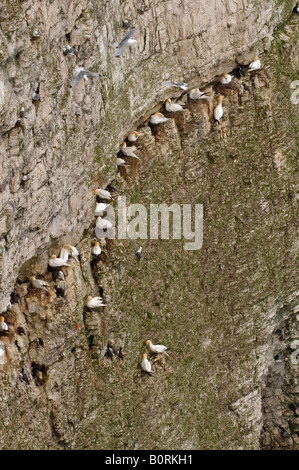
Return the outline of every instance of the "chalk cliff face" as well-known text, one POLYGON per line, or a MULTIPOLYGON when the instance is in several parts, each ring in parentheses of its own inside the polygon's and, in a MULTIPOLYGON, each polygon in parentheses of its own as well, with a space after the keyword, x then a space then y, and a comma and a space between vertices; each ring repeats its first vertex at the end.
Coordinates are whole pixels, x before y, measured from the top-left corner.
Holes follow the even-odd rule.
POLYGON ((72 2, 5 2, 0 14, 1 51, 0 90, 1 148, 0 266, 1 310, 5 309, 15 288, 20 298, 5 315, 10 334, 0 337, 7 348, 0 365, 0 440, 2 448, 109 448, 116 449, 277 448, 299 448, 298 418, 293 405, 298 394, 298 366, 290 362, 289 344, 299 335, 297 317, 299 299, 296 260, 298 249, 298 150, 295 131, 298 126, 298 106, 291 101, 291 84, 298 70, 298 16, 291 16, 295 1, 214 1, 184 1, 72 2), (204 244, 200 251, 186 253, 182 241, 143 241, 145 258, 139 265, 134 255, 140 241, 117 241, 107 243, 98 263, 91 263, 91 242, 94 238, 94 189, 113 181, 117 194, 126 195, 131 202, 204 203, 204 244), (147 118, 169 97, 179 97, 182 91, 161 87, 162 80, 187 81, 190 87, 208 85, 217 74, 233 70, 237 63, 248 63, 259 52, 265 69, 244 79, 252 92, 233 90, 224 98, 224 120, 219 128, 213 124, 214 94, 207 100, 195 103, 182 96, 186 109, 155 130, 148 125, 147 118), (64 269, 66 279, 55 284, 47 268, 49 254, 57 254, 64 243, 76 244, 81 256, 64 269), (139 125, 142 135, 137 142, 141 162, 134 161, 116 177, 116 155, 125 136, 139 125), (173 350, 171 358, 152 358, 155 377, 142 377, 139 366, 146 339, 167 344, 173 350), (122 21, 127 18, 137 27, 137 44, 116 59, 112 43, 123 38, 122 21), (102 287, 107 308, 100 312, 85 309, 86 296, 99 294, 98 286, 102 287), (101 75, 70 89, 77 65, 101 75), (33 290, 28 281, 29 274, 39 274, 50 284, 49 293, 33 290), (105 358, 107 341, 124 350, 124 360, 105 358), (76 58, 63 56, 63 48, 68 44, 79 50, 76 58), (16 126, 21 106, 28 112, 23 126, 16 126), (38 85, 42 101, 32 103, 32 94, 38 85), (284 329, 285 342, 273 333, 277 328, 284 329), (274 28, 288 20, 288 24, 273 37, 274 28), (35 29, 42 31, 39 39, 31 36, 35 29), (64 297, 57 296, 57 287, 66 292, 64 297))

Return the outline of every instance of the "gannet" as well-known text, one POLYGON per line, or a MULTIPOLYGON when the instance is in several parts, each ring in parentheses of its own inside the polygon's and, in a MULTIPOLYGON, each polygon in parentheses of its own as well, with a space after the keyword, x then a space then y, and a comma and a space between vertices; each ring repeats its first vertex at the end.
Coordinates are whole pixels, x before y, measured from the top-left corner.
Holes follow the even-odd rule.
POLYGON ((139 132, 135 131, 131 133, 130 133, 127 139, 128 139, 128 141, 132 142, 136 141, 139 137, 139 132))
POLYGON ((26 113, 24 107, 22 107, 20 111, 20 117, 23 118, 27 119, 26 113))
POLYGON ((130 164, 128 163, 124 160, 121 158, 117 157, 117 166, 125 166, 130 164))
POLYGON ((106 306, 106 304, 103 304, 103 300, 102 297, 96 297, 88 296, 86 304, 87 306, 88 307, 92 309, 93 308, 104 306, 106 306))
POLYGON ((95 214, 93 215, 98 216, 102 216, 104 212, 110 205, 110 204, 103 203, 99 203, 96 205, 95 214))
POLYGON ((169 118, 167 118, 161 113, 158 112, 152 115, 151 115, 150 119, 150 123, 153 124, 158 124, 163 123, 169 120, 169 118))
POLYGON ((224 74, 221 79, 222 80, 220 80, 222 84, 229 84, 232 80, 233 77, 229 74, 224 74))
POLYGON ((109 191, 108 191, 104 189, 96 189, 93 193, 101 199, 111 199, 112 197, 109 191))
POLYGON ((65 55, 74 56, 79 52, 74 48, 68 45, 67 44, 66 48, 63 49, 63 52, 65 55))
POLYGON ((221 117, 222 119, 223 114, 223 110, 222 106, 223 96, 219 96, 218 103, 214 110, 214 117, 218 124, 219 124, 221 117))
POLYGON ((169 97, 166 101, 165 105, 166 111, 171 112, 175 112, 184 110, 182 109, 184 108, 180 105, 176 103, 172 103, 170 98, 169 97))
POLYGON ((65 260, 61 258, 57 258, 55 254, 53 254, 49 260, 50 261, 48 263, 50 267, 54 267, 69 266, 65 260))
POLYGON ((97 227, 102 230, 107 230, 113 227, 113 224, 108 220, 103 219, 100 215, 97 219, 96 223, 96 227, 97 227))
POLYGON ((144 353, 143 356, 141 363, 141 368, 147 373, 151 376, 151 364, 148 360, 147 358, 147 354, 144 353))
POLYGON ((5 346, 3 342, 1 340, 0 342, 0 358, 3 354, 4 356, 5 350, 5 346))
POLYGON ((169 356, 166 351, 169 349, 166 346, 162 345, 154 345, 149 339, 148 341, 147 339, 146 344, 149 348, 151 352, 158 353, 163 353, 169 356))
POLYGON ((74 257, 78 257, 79 255, 79 253, 77 249, 75 249, 77 248, 69 244, 67 245, 65 245, 65 247, 68 251, 70 256, 74 257))
POLYGON ((117 57, 118 57, 125 51, 127 47, 131 46, 137 43, 137 41, 130 38, 136 33, 137 29, 135 28, 131 28, 127 35, 125 36, 119 44, 114 44, 114 45, 117 49, 115 55, 117 57))
POLYGON ((87 82, 88 80, 88 76, 95 77, 99 77, 99 74, 94 72, 89 72, 91 71, 86 70, 85 71, 83 67, 77 67, 76 69, 77 75, 75 79, 71 82, 70 87, 74 87, 73 88, 84 78, 87 82))
POLYGON ((33 287, 37 289, 41 289, 46 291, 48 292, 47 286, 48 288, 48 283, 42 280, 36 279, 33 275, 29 277, 29 278, 33 287))
POLYGON ((258 57, 256 57, 258 56, 254 57, 254 61, 249 64, 248 72, 249 71, 259 70, 261 67, 261 63, 258 57))
POLYGON ((96 241, 93 248, 92 253, 93 255, 98 256, 101 254, 101 249, 100 245, 98 241, 96 241))
POLYGON ((207 94, 204 92, 202 92, 198 89, 200 88, 196 88, 191 90, 189 95, 190 99, 195 100, 205 99, 208 98, 207 94))
POLYGON ((136 256, 138 259, 142 259, 143 257, 142 251, 142 247, 138 247, 140 248, 136 251, 136 256))
POLYGON ((162 82, 162 85, 167 86, 172 86, 180 88, 184 90, 185 92, 188 88, 188 84, 184 82, 177 82, 165 81, 167 82, 162 82))
POLYGON ((0 332, 4 332, 8 331, 8 327, 3 316, 0 316, 0 332))
POLYGON ((127 148, 126 142, 123 142, 121 148, 121 152, 126 156, 128 156, 136 158, 140 160, 140 158, 134 154, 134 151, 138 150, 136 149, 138 148, 134 146, 128 147, 127 148))

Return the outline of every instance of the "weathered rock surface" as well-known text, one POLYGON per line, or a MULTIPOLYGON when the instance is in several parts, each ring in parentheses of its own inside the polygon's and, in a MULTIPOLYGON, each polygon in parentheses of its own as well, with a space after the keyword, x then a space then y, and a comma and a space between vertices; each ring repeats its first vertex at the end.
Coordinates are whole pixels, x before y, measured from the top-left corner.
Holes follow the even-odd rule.
POLYGON ((94 2, 67 2, 61 7, 55 1, 43 6, 36 2, 6 3, 1 13, 2 48, 1 141, 1 289, 2 309, 6 306, 14 287, 20 298, 4 316, 10 331, 0 338, 7 350, 0 364, 0 440, 2 448, 140 449, 257 448, 298 448, 299 435, 295 403, 299 394, 297 366, 291 363, 290 342, 299 337, 297 260, 298 246, 298 147, 296 143, 298 105, 292 103, 290 86, 298 71, 298 18, 293 17, 269 48, 274 28, 289 17, 295 2, 232 2, 228 0, 212 8, 209 2, 130 2, 112 9, 94 2), (137 143, 141 162, 135 160, 114 179, 117 194, 126 195, 131 202, 204 203, 204 244, 200 251, 185 252, 182 240, 108 241, 98 262, 91 263, 91 242, 94 238, 94 188, 115 178, 115 157, 121 141, 139 122, 142 134, 137 143), (264 69, 245 78, 251 93, 229 92, 224 99, 224 120, 218 128, 213 122, 214 94, 208 101, 190 102, 185 96, 186 111, 175 114, 167 124, 152 129, 144 119, 169 96, 179 96, 178 90, 161 90, 162 80, 184 80, 197 85, 208 84, 215 75, 235 68, 236 59, 248 63, 257 51, 261 53, 264 69), (71 259, 69 268, 63 268, 66 280, 53 283, 51 272, 46 272, 49 253, 56 253, 66 241, 77 245, 81 260, 71 259), (170 358, 151 357, 155 377, 141 376, 139 366, 145 339, 166 343, 172 350, 170 358), (123 34, 119 26, 127 16, 138 28, 138 44, 118 60, 109 45, 123 34), (76 65, 98 72, 103 76, 69 89, 76 65), (84 307, 87 295, 99 295, 99 285, 109 307, 95 311, 84 307), (50 283, 49 293, 31 288, 27 276, 40 273, 50 283), (123 347, 124 360, 105 358, 108 340, 117 349, 123 347), (24 129, 15 126, 20 107, 24 106, 28 115, 24 129), (68 42, 80 51, 77 58, 63 56, 62 50, 68 42), (41 103, 31 104, 31 95, 40 82, 41 103), (142 242, 145 258, 139 264, 134 253, 142 242), (286 329, 285 342, 277 340, 276 328, 286 329), (31 39, 35 27, 42 31, 40 39, 31 39), (24 173, 29 175, 28 181, 20 182, 24 173), (57 286, 66 293, 57 297, 57 286), (278 354, 285 355, 282 361, 274 359, 278 354))

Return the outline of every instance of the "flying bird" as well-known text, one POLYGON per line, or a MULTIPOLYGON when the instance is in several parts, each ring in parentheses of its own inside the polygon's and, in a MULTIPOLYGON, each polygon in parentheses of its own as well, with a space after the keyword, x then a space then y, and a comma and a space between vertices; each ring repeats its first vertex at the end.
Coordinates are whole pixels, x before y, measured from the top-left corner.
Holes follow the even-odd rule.
POLYGON ((253 61, 249 65, 248 71, 250 71, 259 70, 261 67, 261 63, 258 57, 259 56, 255 56, 253 61))
POLYGON ((33 287, 37 289, 41 289, 46 291, 47 293, 48 291, 47 286, 48 288, 48 283, 42 280, 36 279, 33 275, 29 277, 29 278, 33 287))
POLYGON ((169 349, 166 346, 162 345, 154 345, 149 339, 148 341, 147 339, 146 344, 149 348, 151 352, 156 353, 163 353, 169 356, 167 352, 165 352, 169 349))
POLYGON ((167 118, 161 113, 158 112, 152 115, 151 115, 150 119, 150 123, 153 124, 158 124, 163 123, 169 120, 169 118, 167 118))
POLYGON ((191 90, 189 95, 190 99, 195 100, 205 99, 209 97, 208 96, 205 92, 202 92, 198 89, 200 88, 196 88, 191 90))
POLYGON ((79 51, 74 48, 68 45, 63 50, 64 55, 71 56, 75 56, 78 52, 79 51))
POLYGON ((144 353, 143 356, 141 363, 141 368, 147 373, 151 376, 152 376, 151 369, 151 364, 147 358, 147 354, 144 353))
POLYGON ((74 88, 82 79, 85 79, 87 82, 89 76, 94 77, 99 77, 99 74, 94 72, 89 72, 91 71, 86 70, 85 71, 83 67, 77 67, 76 70, 77 74, 78 73, 76 77, 71 83, 70 87, 74 88))
POLYGON ((61 258, 57 258, 55 254, 53 254, 49 260, 48 264, 49 264, 50 267, 53 267, 70 266, 65 259, 61 258))
POLYGON ((166 86, 170 86, 177 87, 184 90, 185 92, 188 88, 188 84, 184 82, 179 82, 165 81, 167 82, 162 82, 162 85, 166 86))
POLYGON ((125 36, 119 44, 114 44, 114 45, 117 49, 115 55, 117 57, 119 57, 127 48, 128 47, 133 45, 137 43, 137 40, 131 39, 132 36, 136 33, 137 29, 135 28, 131 28, 127 35, 125 36))
POLYGON ((165 105, 166 111, 171 112, 175 112, 182 111, 184 110, 182 106, 176 103, 172 103, 170 98, 169 97, 166 101, 165 105))
POLYGON ((221 117, 222 119, 223 114, 223 110, 222 106, 223 96, 220 96, 218 100, 218 104, 214 110, 214 117, 218 125, 220 122, 221 117))

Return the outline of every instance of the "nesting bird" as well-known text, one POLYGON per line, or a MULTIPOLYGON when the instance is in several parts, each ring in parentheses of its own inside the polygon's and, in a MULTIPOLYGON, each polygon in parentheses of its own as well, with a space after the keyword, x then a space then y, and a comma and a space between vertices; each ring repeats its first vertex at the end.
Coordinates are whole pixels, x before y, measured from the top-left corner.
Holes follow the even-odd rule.
POLYGON ((19 114, 22 119, 27 119, 26 113, 24 107, 21 107, 20 113, 19 114))
POLYGON ((133 142, 137 140, 138 139, 140 134, 138 133, 140 132, 135 131, 131 133, 130 133, 127 139, 128 139, 129 142, 133 142))
POLYGON ((156 353, 163 353, 169 356, 167 352, 165 352, 169 349, 166 346, 162 345, 154 345, 149 339, 148 341, 147 339, 146 344, 149 348, 151 352, 156 353))
POLYGON ((0 316, 0 332, 4 332, 8 331, 8 325, 7 325, 3 316, 0 316))
POLYGON ((63 50, 64 55, 71 56, 75 56, 78 52, 79 51, 74 48, 68 45, 63 50))
POLYGON ((73 88, 83 79, 87 81, 88 81, 88 77, 99 77, 99 74, 94 72, 89 72, 91 71, 86 70, 85 71, 83 67, 77 67, 76 69, 77 75, 75 79, 71 82, 70 87, 73 88))
POLYGON ((142 357, 141 366, 142 370, 149 374, 151 376, 152 376, 151 371, 151 364, 147 358, 147 354, 145 352, 142 357))
POLYGON ((183 111, 183 107, 180 105, 176 103, 172 103, 170 98, 169 97, 166 101, 165 106, 166 111, 170 112, 174 112, 183 111))
POLYGON ((255 56, 253 61, 249 65, 248 71, 250 71, 259 70, 261 67, 261 63, 258 57, 259 56, 255 56))
POLYGON ((167 118, 161 113, 158 112, 152 115, 151 115, 150 119, 150 123, 153 124, 158 124, 163 123, 169 120, 169 118, 167 118))
POLYGON ((117 43, 114 44, 114 45, 117 49, 115 55, 117 57, 119 57, 127 48, 128 47, 133 45, 137 43, 137 40, 131 39, 134 34, 136 33, 137 29, 135 28, 131 28, 127 35, 125 36, 119 44, 117 43))
POLYGON ((189 95, 190 99, 195 100, 205 99, 209 97, 208 96, 205 92, 202 92, 198 89, 200 88, 196 88, 191 90, 189 95))
POLYGON ((98 216, 102 216, 104 212, 110 205, 110 204, 103 203, 99 203, 96 205, 95 214, 93 215, 98 216))
POLYGON ((167 82, 162 82, 162 85, 166 86, 170 86, 177 87, 185 91, 188 89, 188 84, 184 82, 179 82, 165 81, 167 82))
POLYGON ((69 266, 69 265, 65 259, 57 257, 54 253, 49 260, 48 265, 51 267, 57 268, 55 267, 69 266))
POLYGON ((101 199, 111 199, 112 197, 109 191, 108 191, 104 189, 96 189, 93 193, 101 199))
POLYGON ((134 152, 137 150, 137 147, 133 146, 129 147, 127 147, 126 142, 123 142, 121 148, 121 152, 126 156, 135 157, 133 158, 141 159, 137 156, 136 156, 134 152))
POLYGON ((128 163, 124 160, 121 158, 117 157, 116 164, 117 162, 117 166, 125 166, 130 164, 128 163))
POLYGON ((103 304, 103 300, 102 297, 96 297, 88 296, 86 304, 88 308, 92 309, 95 308, 99 307, 106 306, 106 304, 103 304))
POLYGON ((233 77, 229 74, 224 74, 221 78, 220 82, 223 84, 229 84, 232 80, 233 77))
POLYGON ((222 106, 223 96, 219 96, 218 101, 218 105, 215 107, 214 112, 214 117, 218 125, 220 122, 221 117, 222 119, 223 113, 223 108, 222 106))
POLYGON ((92 253, 95 256, 99 256, 101 253, 101 249, 100 245, 98 241, 96 241, 93 248, 92 253))
POLYGON ((33 275, 29 277, 31 284, 34 288, 44 290, 47 292, 49 292, 48 291, 47 287, 49 286, 48 283, 42 280, 36 279, 33 275))
POLYGON ((142 259, 143 257, 142 251, 142 247, 138 247, 140 248, 136 251, 136 255, 137 259, 142 259))
MULTIPOLYGON (((67 245, 65 245, 64 249, 68 252, 68 256, 77 257, 79 256, 79 253, 77 249, 75 249, 77 248, 69 244, 67 245)), ((60 255, 61 258, 66 259, 66 258, 60 255)))

